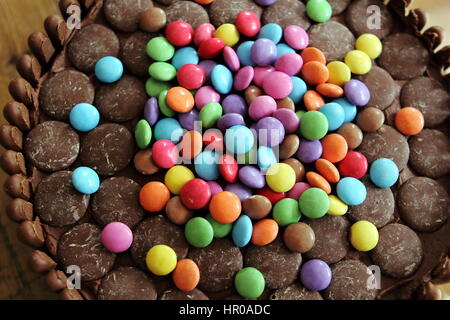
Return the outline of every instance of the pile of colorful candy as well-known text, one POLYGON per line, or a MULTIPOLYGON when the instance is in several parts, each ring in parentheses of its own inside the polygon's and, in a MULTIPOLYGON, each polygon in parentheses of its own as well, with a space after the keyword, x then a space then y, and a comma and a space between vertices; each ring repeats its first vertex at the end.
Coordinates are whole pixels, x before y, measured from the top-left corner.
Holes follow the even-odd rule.
MULTIPOLYGON (((395 185, 400 171, 391 159, 378 159, 369 167, 365 156, 355 150, 362 141, 362 131, 352 123, 357 117, 370 116, 368 109, 358 115, 358 108, 366 105, 370 99, 370 92, 363 82, 351 78, 351 74, 362 75, 368 73, 382 50, 381 41, 373 34, 363 34, 357 40, 356 49, 346 54, 345 61, 328 62, 320 49, 309 47, 308 34, 300 27, 292 24, 283 30, 278 24, 261 25, 259 18, 251 11, 242 11, 236 18, 236 25, 226 24, 216 29, 210 24, 200 25, 195 31, 187 22, 177 21, 168 25, 164 36, 154 38, 147 44, 147 53, 154 61, 149 67, 150 77, 145 87, 150 98, 145 107, 145 116, 136 124, 135 135, 138 148, 151 152, 151 159, 158 168, 168 169, 163 182, 152 181, 143 187, 139 196, 142 207, 152 213, 165 211, 170 221, 185 226, 185 236, 190 245, 199 248, 207 247, 215 239, 230 236, 237 247, 244 247, 251 243, 260 247, 272 243, 281 232, 286 246, 294 252, 305 253, 314 246, 314 231, 300 218, 318 219, 326 215, 346 215, 349 206, 361 205, 366 200, 366 188, 360 180, 368 173, 372 182, 381 189, 395 185)), ((181 290, 190 291, 196 287, 201 275, 194 261, 187 259, 178 261, 174 249, 162 244, 149 249, 146 261, 149 270, 158 276, 172 274, 175 285, 181 290)), ((331 270, 324 261, 315 259, 305 262, 300 271, 300 281, 308 290, 324 290, 331 283, 331 270)), ((265 288, 264 276, 256 268, 244 268, 235 275, 235 289, 245 298, 258 298, 265 288)), ((102 240, 106 248, 115 253, 127 251, 133 242, 133 234, 125 224, 114 222, 103 229, 102 240)), ((369 221, 358 221, 351 227, 350 242, 357 251, 370 251, 378 244, 378 229, 369 221)), ((72 126, 82 132, 90 131, 98 125, 100 117, 96 107, 81 103, 73 109, 70 116, 72 126)), ((423 129, 423 116, 416 109, 404 108, 396 116, 397 129, 407 135, 417 134, 423 129)), ((99 177, 91 168, 79 168, 73 172, 73 184, 78 191, 87 194, 96 193, 100 184, 99 177)), ((95 70, 98 80, 109 83, 119 80, 124 73, 120 59, 107 57, 97 63, 95 70)), ((310 0, 307 6, 307 14, 316 22, 327 21, 331 15, 331 8, 326 0, 310 0)), ((258 0, 260 5, 269 5, 276 1, 258 0)))

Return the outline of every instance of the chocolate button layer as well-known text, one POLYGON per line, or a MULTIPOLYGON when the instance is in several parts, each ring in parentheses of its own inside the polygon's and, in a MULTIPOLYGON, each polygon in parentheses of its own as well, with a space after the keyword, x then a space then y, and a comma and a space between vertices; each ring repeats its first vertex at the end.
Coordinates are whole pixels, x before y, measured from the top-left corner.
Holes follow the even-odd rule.
POLYGON ((242 11, 246 10, 254 12, 259 18, 263 12, 262 8, 255 4, 254 0, 215 0, 211 5, 209 11, 211 22, 217 27, 223 24, 230 23, 234 24, 237 14, 242 11))
POLYGON ((370 107, 374 107, 379 109, 384 110, 391 105, 395 98, 396 94, 396 88, 395 83, 393 79, 389 73, 383 69, 377 66, 373 66, 369 73, 362 76, 357 77, 360 81, 364 82, 369 89, 371 93, 371 98, 366 106, 370 107))
POLYGON ((120 31, 127 32, 133 32, 138 29, 139 21, 140 14, 149 8, 153 7, 153 2, 150 0, 106 0, 103 7, 105 16, 109 23, 116 29, 120 31))
POLYGON ((323 299, 319 292, 315 291, 311 291, 305 288, 298 283, 294 283, 288 287, 276 290, 270 297, 271 300, 323 300, 323 299))
POLYGON ((146 52, 146 45, 152 38, 156 36, 155 34, 152 34, 140 32, 136 32, 129 37, 123 45, 122 49, 121 54, 122 61, 130 72, 137 76, 144 77, 148 77, 148 69, 151 63, 151 59, 149 57, 146 52))
POLYGON ((274 4, 266 8, 264 11, 262 19, 263 24, 274 23, 278 23, 283 29, 290 25, 298 25, 307 30, 310 26, 310 20, 307 18, 305 5, 301 2, 296 0, 277 0, 274 4))
MULTIPOLYGON (((209 23, 210 21, 207 11, 200 5, 194 2, 188 1, 178 1, 171 4, 167 9, 166 7, 167 24, 179 20, 187 22, 195 29, 201 24, 205 23, 209 23)), ((226 14, 225 12, 222 14, 226 14)))
POLYGON ((161 294, 160 300, 182 300, 180 301, 189 300, 209 300, 209 298, 201 291, 197 289, 195 289, 189 292, 184 292, 177 289, 173 289, 165 291, 162 295, 161 294))

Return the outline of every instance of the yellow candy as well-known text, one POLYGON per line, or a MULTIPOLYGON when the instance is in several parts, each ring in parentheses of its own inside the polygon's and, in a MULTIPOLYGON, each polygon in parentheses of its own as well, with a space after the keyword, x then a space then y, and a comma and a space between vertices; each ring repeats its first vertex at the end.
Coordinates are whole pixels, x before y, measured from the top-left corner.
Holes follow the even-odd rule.
POLYGON ((346 56, 345 57, 345 64, 350 68, 351 72, 358 75, 362 75, 366 74, 371 70, 372 66, 372 62, 370 58, 365 52, 358 50, 353 50, 349 52, 348 52, 346 56))
POLYGON ((348 210, 348 205, 346 204, 337 197, 334 195, 329 195, 330 207, 328 211, 328 214, 335 216, 342 216, 346 214, 348 210))
POLYGON ((356 42, 356 49, 365 52, 371 59, 375 59, 379 57, 382 52, 383 47, 382 44, 380 40, 376 35, 368 33, 365 33, 358 37, 357 41, 356 42))
POLYGON ((292 189, 295 184, 296 180, 296 176, 295 172, 293 168, 287 164, 282 163, 278 163, 271 166, 268 170, 266 174, 266 180, 268 185, 273 191, 278 192, 286 192, 292 189))
POLYGON ((366 252, 371 250, 375 248, 378 242, 379 238, 378 230, 375 225, 367 221, 363 220, 359 221, 352 225, 350 232, 350 241, 353 247, 359 251, 366 252))
POLYGON ((171 248, 165 245, 156 245, 149 250, 146 257, 146 263, 149 270, 154 274, 158 276, 164 276, 169 274, 175 269, 177 262, 177 257, 175 251, 171 248))
POLYGON ((223 24, 215 31, 214 36, 223 40, 225 44, 225 46, 229 46, 232 47, 236 45, 239 42, 240 36, 239 32, 236 26, 232 24, 223 24))
POLYGON ((340 61, 334 61, 329 63, 328 63, 327 67, 329 71, 329 78, 328 82, 336 85, 341 86, 345 85, 347 82, 351 80, 351 72, 349 67, 344 63, 340 61))
POLYGON ((172 193, 176 195, 180 194, 182 187, 189 181, 195 178, 193 172, 185 166, 177 165, 168 170, 165 176, 165 184, 172 193))

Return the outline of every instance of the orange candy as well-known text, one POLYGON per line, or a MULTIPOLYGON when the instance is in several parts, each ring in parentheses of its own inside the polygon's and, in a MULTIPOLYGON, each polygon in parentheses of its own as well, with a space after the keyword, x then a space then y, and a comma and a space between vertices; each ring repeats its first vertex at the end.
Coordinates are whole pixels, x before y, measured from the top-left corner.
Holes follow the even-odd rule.
POLYGON ((257 222, 253 227, 253 231, 251 241, 255 245, 260 246, 264 246, 269 244, 274 241, 278 234, 279 228, 278 223, 273 219, 264 219, 257 222))
POLYGON ((214 195, 210 203, 209 208, 211 215, 217 222, 224 224, 228 224, 232 223, 238 219, 241 213, 242 208, 240 199, 233 193, 228 191, 224 191, 214 195))
POLYGON ((329 78, 329 71, 325 64, 322 63, 317 61, 310 61, 304 65, 301 72, 303 78, 308 84, 313 85, 318 85, 327 82, 329 78))
POLYGON ((214 0, 193 0, 196 2, 200 4, 205 5, 211 4, 214 0))
POLYGON ((326 159, 332 163, 337 163, 344 159, 348 151, 348 146, 347 142, 344 137, 338 134, 330 134, 326 136, 321 140, 323 149, 322 158, 326 159))
POLYGON ((306 174, 306 178, 309 184, 313 187, 315 187, 321 189, 327 193, 327 194, 331 194, 331 186, 327 180, 322 176, 320 174, 311 171, 306 174))
POLYGON ((313 47, 308 47, 302 51, 301 56, 305 65, 307 62, 315 61, 319 62, 323 64, 326 64, 326 58, 322 51, 317 48, 313 47))
POLYGON ((183 158, 188 159, 192 159, 194 158, 201 153, 203 146, 203 138, 201 134, 197 131, 190 131, 186 132, 182 139, 180 143, 180 151, 183 158))
POLYGON ((320 94, 313 90, 309 90, 305 93, 304 97, 304 101, 305 107, 308 111, 319 111, 320 108, 326 103, 320 94))
POLYGON ((397 113, 395 119, 395 125, 398 131, 399 131, 405 135, 417 135, 423 130, 424 126, 424 118, 422 113, 418 109, 410 107, 406 107, 401 109, 397 113))
POLYGON ((175 269, 172 274, 172 278, 174 283, 179 290, 187 292, 191 291, 196 288, 199 282, 200 278, 200 273, 199 269, 197 265, 193 260, 189 259, 181 259, 177 264, 175 269))
POLYGON ((141 190, 139 196, 139 200, 142 207, 146 210, 150 212, 158 212, 163 210, 170 199, 170 192, 166 185, 160 182, 154 181, 146 184, 141 190))
POLYGON ((188 112, 193 109, 195 102, 193 95, 190 91, 182 87, 172 87, 168 92, 166 98, 166 102, 171 109, 175 111, 180 113, 184 113, 188 112))
POLYGON ((316 90, 322 95, 326 97, 334 98, 338 98, 342 96, 344 92, 343 88, 337 85, 329 83, 322 83, 316 87, 316 90))
POLYGON ((315 162, 316 171, 317 170, 328 182, 333 183, 338 183, 340 179, 340 175, 339 171, 334 164, 329 161, 325 159, 320 159, 315 162))

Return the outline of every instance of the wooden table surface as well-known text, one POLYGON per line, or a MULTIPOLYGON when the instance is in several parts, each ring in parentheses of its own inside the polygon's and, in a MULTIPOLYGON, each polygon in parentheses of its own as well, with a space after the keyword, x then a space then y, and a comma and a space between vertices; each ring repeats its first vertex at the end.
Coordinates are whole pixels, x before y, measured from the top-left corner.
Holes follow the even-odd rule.
MULTIPOLYGON (((9 81, 18 76, 15 67, 15 62, 18 56, 29 51, 27 45, 27 36, 36 31, 43 31, 43 21, 49 14, 60 13, 57 6, 58 0, 0 0, 0 39, 1 43, 0 58, 0 108, 12 99, 7 90, 9 81)), ((28 267, 27 258, 30 249, 21 243, 16 236, 16 223, 10 221, 4 212, 4 206, 9 200, 3 191, 2 187, 5 180, 5 175, 0 169, 0 295, 0 299, 57 299, 56 295, 49 292, 41 275, 33 273, 28 267)), ((433 23, 443 26, 450 31, 450 21, 447 16, 450 11, 450 0, 415 0, 415 6, 429 8, 433 23)), ((4 123, 5 121, 2 113, 0 113, 0 123, 4 123)), ((1 146, 0 152, 4 152, 1 146)))

